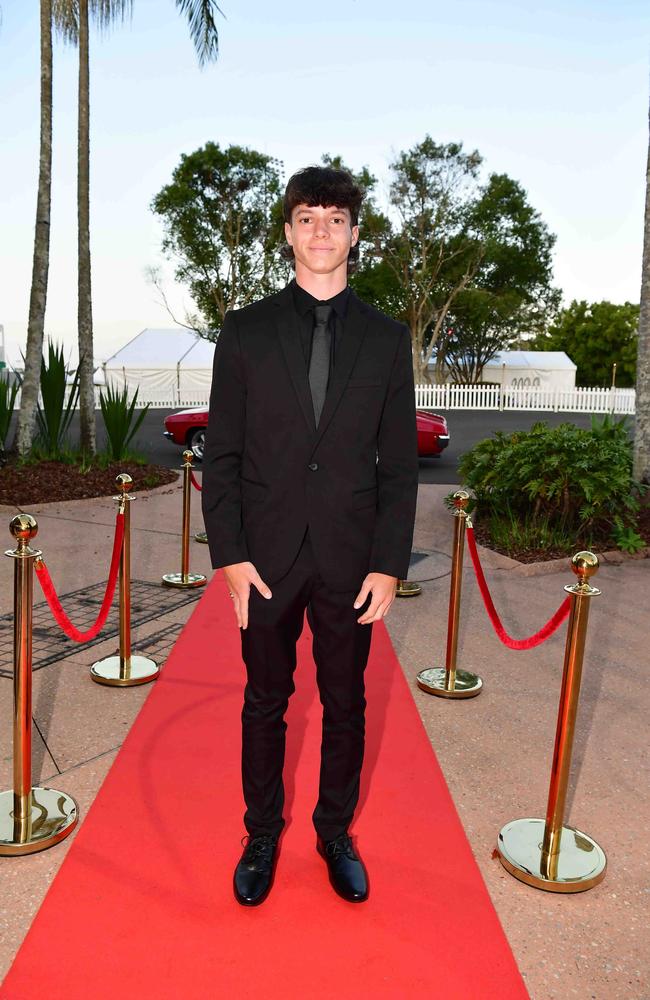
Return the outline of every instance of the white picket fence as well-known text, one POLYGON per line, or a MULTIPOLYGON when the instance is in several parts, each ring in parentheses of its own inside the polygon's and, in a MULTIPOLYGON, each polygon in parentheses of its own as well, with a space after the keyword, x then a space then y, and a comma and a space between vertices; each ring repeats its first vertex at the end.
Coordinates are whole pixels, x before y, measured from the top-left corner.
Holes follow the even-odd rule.
MULTIPOLYGON (((473 385, 441 384, 437 385, 415 385, 416 404, 419 409, 432 410, 505 410, 596 413, 609 413, 621 415, 633 415, 635 411, 635 389, 576 388, 569 390, 546 390, 539 388, 514 388, 509 386, 502 388, 497 385, 473 385)), ((172 409, 207 406, 209 401, 209 388, 200 387, 192 390, 172 388, 147 390, 140 386, 136 408, 141 408, 148 404, 153 408, 172 409)), ((99 387, 96 387, 96 404, 99 408, 99 387)))
POLYGON ((546 390, 539 388, 514 388, 510 386, 441 384, 441 385, 416 385, 416 404, 418 408, 432 410, 473 409, 486 410, 518 410, 563 412, 608 413, 632 416, 635 412, 635 389, 576 388, 569 390, 546 390))

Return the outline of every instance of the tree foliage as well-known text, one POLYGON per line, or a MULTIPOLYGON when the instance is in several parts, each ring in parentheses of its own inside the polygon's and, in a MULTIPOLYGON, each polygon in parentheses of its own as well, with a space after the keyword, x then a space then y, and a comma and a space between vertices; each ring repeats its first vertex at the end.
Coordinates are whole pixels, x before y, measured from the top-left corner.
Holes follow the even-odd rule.
POLYGON ((475 228, 482 236, 482 256, 472 284, 460 291, 446 316, 437 352, 440 367, 445 366, 455 382, 472 383, 480 381, 485 364, 522 334, 539 332, 556 313, 560 294, 552 285, 552 250, 555 241, 537 212, 531 206, 521 185, 506 175, 492 174, 473 210, 475 228))
MULTIPOLYGON (((642 258, 637 362, 636 379, 636 411, 634 455, 635 478, 650 484, 650 128, 646 168, 646 188, 644 226, 644 237, 642 258)), ((647 123, 650 125, 650 109, 647 123)))
POLYGON ((634 481, 632 473, 632 445, 625 420, 615 421, 608 417, 594 422, 589 430, 567 423, 552 428, 542 422, 534 424, 531 430, 506 434, 499 432, 478 444, 462 457, 459 468, 464 485, 474 492, 480 517, 492 522, 492 528, 500 521, 508 527, 527 522, 532 531, 530 539, 536 545, 535 532, 588 544, 596 537, 605 538, 622 533, 634 526, 644 488, 634 481))
MULTIPOLYGON (((360 262, 349 283, 364 300, 407 324, 412 332, 416 380, 427 382, 430 358, 437 358, 440 369, 446 363, 460 381, 478 380, 483 364, 515 334, 540 328, 556 304, 558 293, 551 288, 551 256, 554 240, 518 182, 500 173, 480 180, 481 158, 477 152, 466 153, 460 143, 437 144, 427 135, 422 142, 396 156, 390 168, 389 204, 380 206, 376 178, 366 166, 355 172, 337 155, 323 154, 323 164, 349 170, 366 193, 360 216, 360 262)), ((153 210, 162 217, 165 228, 164 250, 177 261, 176 277, 189 288, 211 331, 219 328, 225 311, 273 291, 289 275, 278 251, 284 241, 280 183, 277 161, 250 149, 210 144, 183 158, 171 181, 153 200, 153 210)), ((189 323, 200 330, 202 322, 189 323)))
POLYGON ((377 291, 391 306, 390 311, 409 325, 413 339, 415 368, 417 381, 428 381, 428 363, 436 356, 440 373, 446 363, 461 381, 477 381, 483 366, 521 327, 540 323, 554 306, 558 295, 551 287, 551 256, 554 239, 517 182, 502 174, 491 174, 483 184, 480 177, 481 158, 478 152, 465 153, 461 143, 437 144, 428 135, 423 142, 398 155, 391 165, 390 217, 377 213, 370 236, 371 250, 356 283, 379 306, 377 291))
POLYGON ((583 300, 573 300, 569 306, 561 312, 556 323, 549 328, 548 334, 540 334, 531 345, 531 349, 565 351, 577 367, 576 380, 578 385, 593 386, 610 385, 613 363, 617 364, 616 385, 623 387, 633 386, 635 380, 639 307, 632 303, 617 304, 606 301, 590 304, 583 300))
POLYGON ((286 265, 280 259, 279 250, 282 227, 280 172, 278 161, 267 155, 234 144, 224 150, 216 143, 210 143, 190 154, 182 156, 170 182, 153 198, 152 209, 162 220, 164 228, 163 250, 176 262, 176 278, 188 287, 206 322, 208 336, 220 329, 223 318, 228 309, 242 306, 272 291, 278 285, 279 274, 286 274, 286 265))

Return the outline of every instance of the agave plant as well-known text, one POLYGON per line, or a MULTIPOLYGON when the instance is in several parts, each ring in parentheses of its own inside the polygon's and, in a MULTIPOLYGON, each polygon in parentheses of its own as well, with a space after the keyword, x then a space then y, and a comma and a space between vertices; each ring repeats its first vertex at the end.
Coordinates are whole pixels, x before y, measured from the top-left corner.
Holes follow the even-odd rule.
POLYGON ((48 338, 48 357, 41 360, 40 389, 40 398, 37 408, 37 418, 38 440, 43 450, 43 457, 59 461, 63 456, 67 435, 79 396, 79 369, 75 370, 72 382, 68 387, 67 378, 69 373, 66 367, 62 345, 55 344, 48 338))
POLYGON ((6 441, 18 391, 19 391, 19 380, 10 381, 6 373, 2 372, 0 375, 0 452, 4 452, 6 445, 6 441))
POLYGON ((128 391, 126 385, 121 392, 108 383, 105 392, 100 389, 100 404, 108 440, 108 449, 113 461, 119 461, 125 457, 128 446, 141 425, 150 404, 146 405, 134 419, 138 392, 137 388, 130 403, 128 397, 128 391))

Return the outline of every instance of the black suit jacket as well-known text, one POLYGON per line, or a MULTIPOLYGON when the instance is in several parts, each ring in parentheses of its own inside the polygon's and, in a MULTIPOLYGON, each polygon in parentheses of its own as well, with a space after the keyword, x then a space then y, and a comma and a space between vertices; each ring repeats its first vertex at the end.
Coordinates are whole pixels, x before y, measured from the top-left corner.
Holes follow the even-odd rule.
POLYGON ((357 590, 368 572, 381 572, 401 578, 407 577, 414 525, 418 477, 417 439, 411 341, 408 329, 350 294, 344 330, 319 423, 316 429, 308 378, 291 291, 286 289, 226 316, 216 347, 203 466, 202 506, 213 568, 250 559, 269 586, 289 571, 308 527, 320 575, 331 590, 357 590))

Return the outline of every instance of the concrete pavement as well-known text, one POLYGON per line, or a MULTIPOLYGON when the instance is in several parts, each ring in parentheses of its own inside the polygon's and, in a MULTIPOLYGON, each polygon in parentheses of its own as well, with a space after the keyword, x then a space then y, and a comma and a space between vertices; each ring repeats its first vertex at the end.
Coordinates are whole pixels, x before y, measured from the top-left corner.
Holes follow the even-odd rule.
MULTIPOLYGON (((650 913, 650 863, 646 832, 650 825, 647 734, 650 695, 646 681, 650 571, 648 559, 603 565, 596 582, 604 594, 593 602, 577 728, 568 821, 596 839, 608 854, 609 870, 602 885, 573 897, 543 893, 513 880, 492 855, 500 826, 521 816, 542 816, 545 809, 563 655, 564 628, 536 651, 514 652, 503 647, 492 633, 468 564, 465 573, 458 664, 483 676, 485 688, 479 698, 452 702, 419 692, 413 679, 421 668, 444 663, 452 523, 441 499, 450 486, 420 485, 414 549, 420 556, 410 577, 425 580, 421 597, 396 601, 385 620, 426 729, 441 764, 486 883, 534 1000, 564 997, 650 1000, 647 930, 650 913)), ((34 779, 70 792, 80 803, 83 818, 152 685, 121 690, 96 686, 88 676, 88 664, 118 647, 113 637, 91 648, 77 647, 71 655, 34 671, 34 779)), ((41 505, 32 509, 40 524, 38 540, 59 593, 63 595, 106 579, 116 505, 109 499, 41 505)), ((489 584, 507 629, 519 637, 537 630, 564 599, 563 584, 572 580, 569 568, 547 567, 523 576, 514 560, 484 553, 489 584)), ((163 572, 180 568, 180 484, 144 493, 133 504, 132 578, 157 585, 163 572)), ((4 890, 1 916, 0 975, 4 974, 69 846, 72 838, 51 850, 24 858, 0 858, 4 890)), ((154 617, 134 630, 134 649, 149 645, 162 660, 195 604, 165 609, 163 588, 154 617)), ((0 788, 11 785, 11 678, 0 675, 0 788)), ((1 561, 0 614, 10 614, 12 606, 12 560, 1 561)), ((210 574, 207 546, 192 543, 192 569, 210 574)), ((193 494, 192 531, 202 527, 197 493, 193 494)), ((434 930, 431 947, 454 947, 434 930)), ((0 521, 7 525, 16 509, 0 506, 0 521)), ((446 850, 431 830, 431 852, 446 850)), ((408 852, 408 816, 404 816, 404 849, 408 852)))

